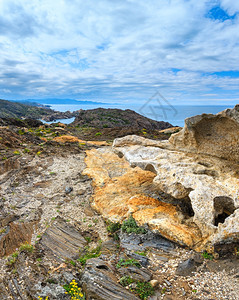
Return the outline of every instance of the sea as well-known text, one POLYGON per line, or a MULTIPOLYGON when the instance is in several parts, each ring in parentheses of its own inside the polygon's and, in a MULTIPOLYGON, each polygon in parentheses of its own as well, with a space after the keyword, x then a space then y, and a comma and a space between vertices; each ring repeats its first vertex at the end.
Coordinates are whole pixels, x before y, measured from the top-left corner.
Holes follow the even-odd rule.
MULTIPOLYGON (((146 103, 143 105, 131 104, 125 105, 127 104, 97 104, 65 105, 61 105, 55 104, 50 106, 52 109, 63 112, 66 111, 70 111, 72 112, 80 109, 87 110, 85 109, 106 108, 131 109, 144 116, 154 120, 168 122, 175 126, 184 126, 184 120, 189 117, 202 114, 204 113, 209 114, 215 114, 227 108, 233 108, 235 105, 173 105, 159 105, 156 103, 146 103)), ((74 117, 69 119, 62 119, 56 120, 63 123, 68 124, 74 121, 74 117)))

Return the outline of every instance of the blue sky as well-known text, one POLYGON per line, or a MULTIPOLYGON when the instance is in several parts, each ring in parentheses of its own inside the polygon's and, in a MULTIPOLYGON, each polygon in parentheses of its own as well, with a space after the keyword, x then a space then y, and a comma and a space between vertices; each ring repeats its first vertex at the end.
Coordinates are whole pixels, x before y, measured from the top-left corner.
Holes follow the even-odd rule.
POLYGON ((143 103, 158 91, 173 104, 239 104, 239 1, 233 0, 143 0, 91 0, 87 1, 79 0, 0 0, 0 98, 5 99, 70 98, 108 102, 143 103))

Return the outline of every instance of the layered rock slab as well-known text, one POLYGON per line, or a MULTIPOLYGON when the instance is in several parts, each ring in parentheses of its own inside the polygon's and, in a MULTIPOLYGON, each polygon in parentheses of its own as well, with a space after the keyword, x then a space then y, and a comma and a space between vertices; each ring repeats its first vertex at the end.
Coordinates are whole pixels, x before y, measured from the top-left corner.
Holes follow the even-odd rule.
MULTIPOLYGON (((200 250, 218 243, 228 241, 238 240, 239 234, 239 166, 228 161, 222 160, 212 156, 169 150, 171 145, 161 144, 151 146, 148 140, 143 141, 143 139, 136 136, 131 136, 118 139, 116 139, 113 146, 116 153, 128 161, 132 167, 138 166, 143 169, 153 171, 156 175, 153 181, 157 188, 169 194, 178 199, 182 199, 187 196, 191 199, 192 208, 194 212, 193 222, 199 228, 201 233, 199 243, 194 244, 193 248, 200 250)), ((153 220, 156 225, 158 220, 153 220)), ((144 216, 150 220, 150 216, 144 216)), ((192 229, 194 224, 191 224, 192 229)))
POLYGON ((62 219, 58 217, 54 224, 47 229, 42 238, 40 243, 47 249, 51 250, 54 255, 60 259, 66 259, 64 258, 72 259, 77 258, 79 254, 79 249, 83 248, 87 243, 83 236, 72 226, 68 224, 62 219))

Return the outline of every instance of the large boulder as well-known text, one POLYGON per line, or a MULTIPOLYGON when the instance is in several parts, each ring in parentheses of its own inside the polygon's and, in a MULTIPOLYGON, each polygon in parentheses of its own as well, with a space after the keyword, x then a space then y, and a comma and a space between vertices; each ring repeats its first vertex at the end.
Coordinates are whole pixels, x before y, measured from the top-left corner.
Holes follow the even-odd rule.
MULTIPOLYGON (((188 240, 184 240, 187 245, 195 249, 202 249, 207 245, 212 245, 219 242, 224 241, 238 240, 239 234, 239 180, 238 178, 239 166, 232 163, 215 157, 181 152, 164 149, 158 147, 144 146, 140 138, 139 145, 125 146, 121 147, 119 138, 114 144, 114 151, 129 162, 132 167, 139 167, 144 170, 149 170, 156 174, 152 183, 160 190, 174 197, 178 202, 183 201, 188 198, 190 199, 194 215, 192 219, 193 223, 186 228, 191 232, 195 232, 195 225, 200 229, 200 237, 190 244, 188 240)), ((177 242, 183 241, 183 236, 179 236, 174 227, 173 229, 173 222, 168 222, 168 230, 162 230, 165 225, 165 220, 158 216, 148 216, 144 213, 140 219, 152 226, 163 234, 177 242)), ((125 145, 127 137, 122 139, 122 145, 125 145)), ((139 213, 135 213, 136 218, 139 213)), ((146 145, 149 141, 145 141, 146 145)))
POLYGON ((214 156, 225 159, 238 162, 239 158, 239 105, 237 105, 232 109, 227 109, 215 115, 211 114, 204 114, 192 117, 186 119, 184 129, 170 137, 169 142, 178 150, 204 154, 214 156))

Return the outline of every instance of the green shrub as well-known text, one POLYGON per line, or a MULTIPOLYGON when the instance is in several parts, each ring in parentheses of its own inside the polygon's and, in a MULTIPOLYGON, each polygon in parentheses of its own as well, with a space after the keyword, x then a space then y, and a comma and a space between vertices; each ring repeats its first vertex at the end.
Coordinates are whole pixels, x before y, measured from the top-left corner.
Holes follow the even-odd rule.
POLYGON ((124 276, 120 278, 120 284, 124 286, 124 287, 129 285, 135 281, 131 278, 133 277, 128 276, 124 276))
POLYGON ((27 148, 25 148, 24 151, 24 153, 29 153, 31 151, 27 148))
POLYGON ((145 228, 138 226, 135 220, 132 216, 133 215, 131 215, 128 220, 125 220, 122 225, 122 231, 127 233, 130 234, 128 233, 145 234, 147 232, 145 228))
POLYGON ((147 256, 146 251, 144 252, 136 251, 135 253, 142 256, 147 256))
POLYGON ((88 251, 84 254, 80 256, 77 260, 78 261, 84 266, 85 265, 87 260, 91 258, 95 258, 100 256, 101 254, 101 246, 97 246, 97 247, 90 251, 88 251))
POLYGON ((84 237, 88 244, 89 243, 91 242, 91 238, 89 236, 85 236, 87 237, 84 237))
POLYGON ((203 258, 211 260, 213 259, 213 255, 208 253, 209 252, 205 251, 202 253, 203 258))
POLYGON ((34 249, 33 245, 30 244, 26 242, 25 244, 21 244, 20 248, 19 249, 20 251, 24 251, 30 253, 32 253, 34 249))
POLYGON ((24 135, 25 133, 26 132, 20 129, 18 131, 19 136, 20 135, 24 135))
POLYGON ((119 222, 113 223, 115 222, 108 221, 107 224, 108 222, 107 231, 111 234, 113 234, 121 228, 121 224, 119 222))
POLYGON ((120 278, 120 284, 125 287, 129 286, 129 289, 133 292, 138 295, 140 299, 146 299, 154 294, 154 290, 151 284, 147 282, 143 282, 134 280, 132 277, 128 276, 124 276, 120 278), (132 283, 135 283, 136 285, 135 287, 131 286, 132 283))
POLYGON ((146 299, 150 296, 154 294, 154 290, 151 284, 147 282, 142 282, 138 281, 136 286, 137 287, 132 290, 138 295, 140 299, 146 299))
POLYGON ((135 259, 130 259, 124 260, 122 257, 118 262, 116 266, 118 268, 122 267, 135 266, 139 268, 141 268, 141 265, 139 261, 135 259))

